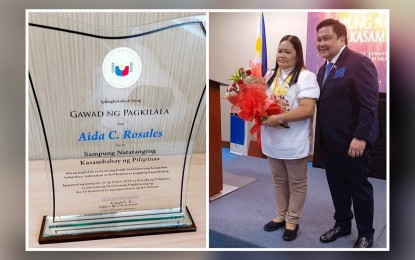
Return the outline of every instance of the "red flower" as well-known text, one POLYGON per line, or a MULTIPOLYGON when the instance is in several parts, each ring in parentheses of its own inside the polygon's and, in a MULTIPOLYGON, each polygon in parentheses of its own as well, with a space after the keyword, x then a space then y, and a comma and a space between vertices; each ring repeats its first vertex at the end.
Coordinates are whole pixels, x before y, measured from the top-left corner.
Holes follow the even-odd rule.
POLYGON ((238 116, 245 121, 254 122, 254 124, 250 130, 250 134, 257 134, 257 137, 259 148, 261 148, 260 136, 261 136, 260 129, 261 131, 261 117, 266 116, 281 114, 282 111, 279 105, 274 101, 268 98, 265 92, 265 83, 258 83, 254 84, 241 84, 239 94, 232 97, 228 100, 235 106, 240 108, 239 112, 237 112, 238 116))
POLYGON ((262 76, 262 67, 260 63, 255 60, 249 60, 249 68, 245 69, 240 67, 236 74, 231 76, 231 78, 234 82, 227 90, 232 91, 236 92, 231 94, 230 93, 225 97, 232 105, 231 109, 232 113, 237 113, 240 118, 245 121, 254 122, 254 124, 250 130, 251 135, 256 134, 259 148, 261 149, 261 118, 263 117, 280 114, 283 112, 281 108, 275 100, 270 100, 266 94, 266 78, 262 76))

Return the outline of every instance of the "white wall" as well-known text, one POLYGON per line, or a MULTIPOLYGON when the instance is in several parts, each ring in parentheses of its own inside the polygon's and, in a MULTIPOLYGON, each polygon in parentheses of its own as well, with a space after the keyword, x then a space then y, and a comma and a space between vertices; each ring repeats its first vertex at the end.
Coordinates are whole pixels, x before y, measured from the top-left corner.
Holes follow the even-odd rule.
MULTIPOLYGON (((230 84, 229 78, 239 67, 247 67, 249 60, 255 56, 255 44, 257 32, 257 26, 258 12, 245 12, 235 13, 224 12, 220 13, 210 13, 209 18, 209 78, 216 81, 226 84, 230 84)), ((274 68, 275 64, 277 47, 282 37, 288 34, 295 35, 301 40, 303 47, 304 57, 306 57, 307 21, 307 12, 303 11, 295 12, 264 12, 267 46, 268 69, 274 68)), ((230 141, 229 111, 230 106, 227 100, 221 99, 221 117, 222 141, 230 141)), ((225 93, 227 87, 221 87, 221 93, 225 93)))

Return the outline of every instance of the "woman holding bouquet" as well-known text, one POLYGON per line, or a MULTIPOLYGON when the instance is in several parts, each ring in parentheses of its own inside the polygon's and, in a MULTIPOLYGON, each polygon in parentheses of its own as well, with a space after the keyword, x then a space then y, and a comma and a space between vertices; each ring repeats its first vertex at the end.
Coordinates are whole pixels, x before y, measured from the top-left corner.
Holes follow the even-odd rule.
POLYGON ((268 82, 267 95, 279 104, 284 113, 263 118, 261 133, 262 152, 267 155, 274 183, 277 209, 276 210, 276 217, 264 226, 265 231, 274 231, 281 227, 286 227, 282 239, 289 241, 296 239, 299 228, 299 220, 305 200, 307 191, 307 157, 310 151, 311 130, 311 119, 314 115, 316 103, 320 93, 315 74, 305 69, 302 46, 298 36, 286 35, 281 40, 278 47, 276 64, 273 76, 268 82))

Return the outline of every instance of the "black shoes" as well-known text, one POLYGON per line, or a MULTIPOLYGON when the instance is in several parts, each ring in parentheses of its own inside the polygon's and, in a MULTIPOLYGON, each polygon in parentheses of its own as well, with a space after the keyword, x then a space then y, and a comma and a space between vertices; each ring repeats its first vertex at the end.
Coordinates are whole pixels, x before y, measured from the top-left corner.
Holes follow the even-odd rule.
MULTIPOLYGON (((347 227, 335 226, 334 226, 320 237, 320 241, 326 243, 334 241, 339 237, 344 236, 351 234, 351 227, 345 226, 347 227)), ((361 236, 359 236, 355 244, 354 243, 354 248, 371 248, 373 245, 373 237, 361 236)))
MULTIPOLYGON (((264 226, 264 230, 267 231, 274 231, 282 227, 285 227, 286 222, 285 221, 279 222, 270 221, 264 226)), ((299 225, 297 224, 295 230, 291 230, 285 229, 284 233, 282 238, 286 241, 291 241, 295 239, 296 239, 298 230, 299 230, 299 225)))
POLYGON ((293 230, 285 229, 284 233, 282 238, 286 241, 291 241, 296 239, 297 238, 297 234, 299 229, 299 224, 297 224, 295 230, 293 230))
POLYGON ((280 227, 284 227, 285 225, 285 221, 279 222, 278 222, 271 221, 264 226, 264 230, 269 232, 270 231, 274 231, 280 228, 280 227))
POLYGON ((340 226, 335 226, 330 229, 330 230, 326 232, 320 237, 320 241, 324 243, 326 243, 334 241, 339 237, 344 236, 351 234, 351 228, 343 228, 340 226))
POLYGON ((360 236, 362 237, 359 237, 354 246, 354 248, 371 248, 373 245, 373 238, 369 238, 364 236, 360 236))

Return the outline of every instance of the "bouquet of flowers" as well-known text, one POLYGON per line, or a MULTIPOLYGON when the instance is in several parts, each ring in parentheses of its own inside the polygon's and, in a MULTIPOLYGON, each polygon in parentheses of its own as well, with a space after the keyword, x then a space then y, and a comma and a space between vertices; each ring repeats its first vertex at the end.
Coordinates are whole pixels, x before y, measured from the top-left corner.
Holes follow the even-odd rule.
POLYGON ((261 121, 271 115, 281 114, 283 112, 281 108, 275 100, 269 99, 266 93, 266 80, 270 75, 267 73, 264 78, 261 75, 261 65, 250 60, 250 68, 241 68, 237 70, 235 75, 232 75, 230 80, 233 80, 233 84, 228 87, 225 97, 232 104, 231 113, 236 113, 239 117, 245 121, 254 122, 254 124, 250 130, 251 135, 257 134, 258 145, 261 149, 261 121))

